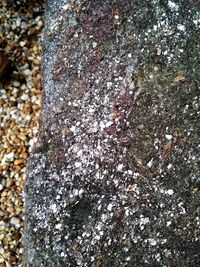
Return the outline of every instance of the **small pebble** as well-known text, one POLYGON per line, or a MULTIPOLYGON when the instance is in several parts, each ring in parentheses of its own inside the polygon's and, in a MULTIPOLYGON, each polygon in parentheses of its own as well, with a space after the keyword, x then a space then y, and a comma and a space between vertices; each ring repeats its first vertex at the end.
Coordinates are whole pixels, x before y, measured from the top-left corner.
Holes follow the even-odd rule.
POLYGON ((3 177, 0 181, 0 253, 4 258, 0 257, 0 262, 0 267, 4 267, 13 266, 22 267, 22 260, 23 248, 21 242, 21 236, 23 232, 24 218, 24 205, 22 195, 26 173, 26 164, 28 159, 32 144, 38 142, 36 137, 38 126, 38 120, 40 112, 41 90, 41 77, 40 73, 42 29, 43 29, 43 16, 38 16, 37 13, 44 10, 44 4, 37 1, 28 4, 27 0, 20 1, 20 6, 16 3, 19 1, 12 1, 0 0, 1 20, 0 45, 0 83, 3 81, 0 87, 0 135, 1 139, 0 152, 0 173, 3 177), (13 73, 10 72, 11 63, 14 64, 13 73), (33 38, 33 36, 37 33, 37 38, 33 38), (17 12, 14 8, 17 7, 17 12))
POLYGON ((31 74, 31 71, 29 69, 25 69, 24 74, 27 76, 31 74))
POLYGON ((20 224, 20 220, 16 217, 12 217, 10 221, 11 224, 17 226, 21 225, 20 224))

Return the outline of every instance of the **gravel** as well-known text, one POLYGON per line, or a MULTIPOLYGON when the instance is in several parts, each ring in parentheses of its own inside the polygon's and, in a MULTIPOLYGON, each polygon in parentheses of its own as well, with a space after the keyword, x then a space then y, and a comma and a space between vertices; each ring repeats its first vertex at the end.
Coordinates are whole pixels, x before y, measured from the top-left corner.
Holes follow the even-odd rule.
POLYGON ((41 91, 40 60, 41 62, 41 44, 43 33, 43 19, 44 3, 40 1, 3 1, 0 2, 0 267, 17 266, 22 266, 22 257, 23 251, 22 242, 22 238, 24 222, 24 213, 23 190, 26 173, 26 164, 33 145, 36 141, 36 137, 38 126, 38 118, 40 113, 41 91))

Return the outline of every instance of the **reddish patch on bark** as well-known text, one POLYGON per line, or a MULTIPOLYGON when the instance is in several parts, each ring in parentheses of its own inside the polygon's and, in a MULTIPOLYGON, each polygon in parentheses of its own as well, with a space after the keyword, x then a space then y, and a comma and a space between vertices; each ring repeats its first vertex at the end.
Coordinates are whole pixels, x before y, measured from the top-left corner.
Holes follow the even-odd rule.
POLYGON ((114 134, 118 133, 117 132, 116 125, 114 124, 110 126, 107 130, 108 133, 113 135, 114 134))
MULTIPOLYGON (((97 70, 99 65, 97 65, 101 62, 102 58, 102 54, 100 52, 96 51, 94 51, 88 60, 88 64, 87 71, 89 74, 88 78, 89 76, 90 78, 91 73, 95 73, 97 70)), ((87 77, 87 74, 86 75, 87 77)))
POLYGON ((112 15, 115 16, 119 15, 120 11, 118 7, 114 7, 112 10, 112 15))
POLYGON ((200 1, 198 0, 193 0, 194 3, 199 3, 200 1))
POLYGON ((102 55, 101 52, 95 51, 94 51, 91 56, 91 61, 95 63, 99 63, 102 59, 102 55))
POLYGON ((166 144, 163 149, 162 153, 162 157, 165 159, 170 155, 173 149, 174 145, 172 142, 170 142, 166 144))
POLYGON ((76 100, 82 98, 87 87, 87 84, 80 84, 82 85, 78 86, 77 90, 74 96, 74 100, 75 98, 76 100))
POLYGON ((133 97, 132 99, 131 95, 125 94, 123 96, 119 97, 116 101, 114 106, 113 107, 113 114, 115 114, 116 118, 121 116, 123 111, 123 116, 127 115, 124 113, 127 113, 128 114, 132 106, 133 101, 133 97))
POLYGON ((123 131, 127 129, 127 118, 131 112, 132 104, 133 101, 131 97, 126 94, 125 95, 118 98, 112 108, 112 112, 113 124, 109 129, 110 134, 115 132, 115 130, 118 131, 123 130, 123 131))
POLYGON ((94 34, 95 39, 97 40, 101 40, 107 37, 108 35, 112 25, 110 21, 108 20, 110 19, 105 19, 100 22, 99 23, 99 27, 97 27, 97 29, 94 34))
POLYGON ((111 10, 107 8, 99 8, 98 6, 94 6, 92 3, 85 8, 78 18, 86 35, 91 36, 92 36, 98 41, 104 40, 104 39, 109 37, 111 35, 112 21, 111 10))
POLYGON ((68 39, 72 38, 76 32, 76 29, 73 27, 69 27, 68 29, 68 33, 66 37, 68 37, 68 39))
POLYGON ((116 119, 121 117, 121 113, 119 105, 116 104, 114 107, 113 105, 112 112, 113 119, 116 119))

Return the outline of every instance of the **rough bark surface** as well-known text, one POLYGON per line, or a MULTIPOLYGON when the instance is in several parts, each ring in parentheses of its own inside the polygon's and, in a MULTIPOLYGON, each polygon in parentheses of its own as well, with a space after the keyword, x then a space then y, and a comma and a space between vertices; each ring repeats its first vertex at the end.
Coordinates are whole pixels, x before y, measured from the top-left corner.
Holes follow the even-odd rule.
POLYGON ((43 54, 43 110, 40 121, 39 139, 30 159, 25 191, 26 209, 26 223, 24 240, 25 248, 25 267, 115 267, 174 266, 193 267, 200 266, 200 207, 199 145, 199 64, 199 44, 198 17, 199 5, 198 1, 118 0, 46 0, 46 25, 43 54))

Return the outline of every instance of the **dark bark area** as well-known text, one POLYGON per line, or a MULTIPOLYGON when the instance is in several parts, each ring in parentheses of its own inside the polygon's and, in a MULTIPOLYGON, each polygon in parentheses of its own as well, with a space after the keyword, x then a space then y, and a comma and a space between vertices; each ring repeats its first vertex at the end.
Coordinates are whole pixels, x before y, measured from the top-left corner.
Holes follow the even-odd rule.
POLYGON ((199 155, 199 58, 198 1, 155 1, 123 0, 91 1, 87 0, 73 1, 50 1, 46 2, 46 26, 43 53, 43 110, 40 121, 39 139, 30 159, 25 192, 26 205, 25 252, 25 267, 85 267, 114 267, 175 266, 198 266, 200 262, 199 245, 200 204, 199 155))

